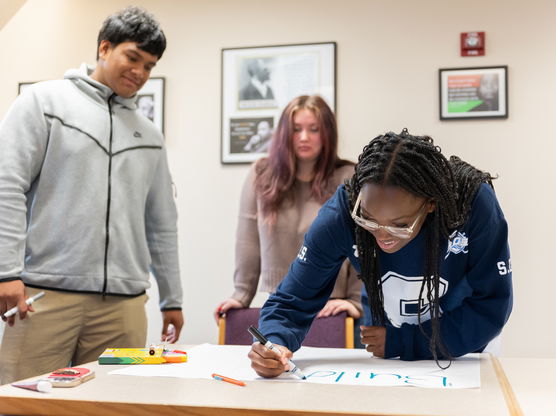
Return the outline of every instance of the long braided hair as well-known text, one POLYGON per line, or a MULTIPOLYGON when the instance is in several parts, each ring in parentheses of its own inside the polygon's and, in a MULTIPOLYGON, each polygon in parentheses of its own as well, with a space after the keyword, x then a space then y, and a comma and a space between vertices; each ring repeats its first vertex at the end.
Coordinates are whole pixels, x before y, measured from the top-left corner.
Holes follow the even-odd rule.
MULTIPOLYGON (((426 250, 422 284, 419 295, 419 305, 423 299, 423 293, 426 292, 426 300, 430 306, 431 334, 426 334, 421 325, 421 309, 418 307, 418 321, 421 331, 428 337, 431 354, 438 364, 439 356, 451 360, 451 355, 442 342, 440 331, 440 310, 439 301, 440 285, 441 241, 446 241, 452 233, 466 222, 474 198, 481 184, 485 181, 492 186, 492 176, 488 173, 479 170, 453 155, 448 161, 430 136, 413 136, 405 129, 399 134, 390 132, 375 138, 364 148, 358 160, 353 177, 346 185, 352 209, 363 185, 369 183, 384 186, 399 187, 414 195, 435 202, 435 210, 428 214, 425 241, 426 250)), ((365 285, 374 326, 385 326, 384 300, 379 265, 378 247, 373 235, 361 227, 356 225, 355 235, 362 272, 361 277, 365 285)))

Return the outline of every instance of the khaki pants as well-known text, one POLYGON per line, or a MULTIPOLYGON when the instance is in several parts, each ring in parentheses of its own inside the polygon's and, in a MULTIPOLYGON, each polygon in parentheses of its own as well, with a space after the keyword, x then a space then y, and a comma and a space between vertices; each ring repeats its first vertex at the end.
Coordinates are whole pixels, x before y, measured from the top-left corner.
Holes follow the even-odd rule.
MULTIPOLYGON (((0 353, 0 385, 50 372, 69 365, 77 366, 90 361, 96 361, 106 347, 144 347, 146 342, 147 322, 145 309, 146 295, 131 298, 114 296, 107 296, 103 299, 102 295, 67 293, 58 291, 44 290, 46 295, 32 305, 36 312, 28 314, 26 320, 20 321, 18 317, 13 327, 5 326, 0 353)), ((26 287, 27 296, 32 296, 42 290, 26 287)))

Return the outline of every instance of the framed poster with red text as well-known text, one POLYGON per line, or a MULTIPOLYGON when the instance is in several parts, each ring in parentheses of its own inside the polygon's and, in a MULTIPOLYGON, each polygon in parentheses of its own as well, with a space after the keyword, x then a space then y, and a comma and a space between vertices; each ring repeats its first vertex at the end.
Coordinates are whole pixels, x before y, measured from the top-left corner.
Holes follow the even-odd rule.
POLYGON ((507 66, 495 66, 491 67, 461 68, 439 69, 440 120, 490 118, 508 118, 508 109, 507 66))

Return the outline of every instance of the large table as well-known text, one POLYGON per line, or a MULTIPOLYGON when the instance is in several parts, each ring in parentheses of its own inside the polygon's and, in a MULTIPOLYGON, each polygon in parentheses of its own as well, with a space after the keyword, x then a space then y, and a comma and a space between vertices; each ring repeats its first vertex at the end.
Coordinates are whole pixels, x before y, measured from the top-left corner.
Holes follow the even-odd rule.
POLYGON ((556 384, 554 381, 554 374, 556 374, 556 358, 499 358, 500 361, 515 394, 517 401, 520 405, 524 415, 528 416, 545 415, 556 415, 556 384))
MULTIPOLYGON (((155 377, 138 377, 108 374, 111 370, 122 367, 92 363, 83 366, 96 371, 96 378, 74 388, 55 388, 52 393, 39 393, 16 388, 9 385, 0 386, 0 414, 20 415, 89 415, 93 416, 130 415, 194 415, 243 416, 266 415, 278 416, 339 415, 428 415, 467 416, 522 415, 511 386, 498 360, 484 353, 481 357, 481 389, 429 389, 409 387, 371 387, 311 384, 307 383, 282 383, 269 380, 249 381, 245 387, 207 379, 186 379, 155 377)), ((507 359, 502 361, 512 367, 511 381, 519 384, 518 398, 532 399, 526 389, 529 361, 525 359, 507 359)), ((552 368, 556 370, 556 359, 552 368)))

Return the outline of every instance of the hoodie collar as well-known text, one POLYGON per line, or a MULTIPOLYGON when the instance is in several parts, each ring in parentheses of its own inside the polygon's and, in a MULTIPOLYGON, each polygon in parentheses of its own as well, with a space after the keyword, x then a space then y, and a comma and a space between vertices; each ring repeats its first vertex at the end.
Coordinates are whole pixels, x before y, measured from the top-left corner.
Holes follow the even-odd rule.
MULTIPOLYGON (((105 104, 114 92, 108 86, 97 81, 91 78, 91 75, 95 68, 83 62, 79 68, 67 70, 63 78, 72 80, 78 88, 95 100, 105 104)), ((133 110, 136 109, 136 100, 137 96, 136 94, 129 98, 126 98, 116 95, 114 101, 129 109, 133 110)))

